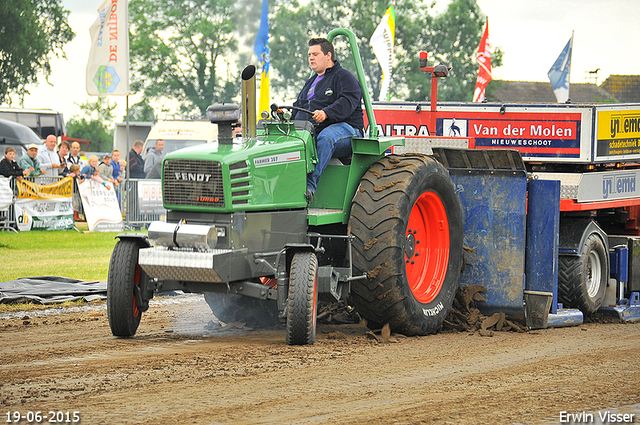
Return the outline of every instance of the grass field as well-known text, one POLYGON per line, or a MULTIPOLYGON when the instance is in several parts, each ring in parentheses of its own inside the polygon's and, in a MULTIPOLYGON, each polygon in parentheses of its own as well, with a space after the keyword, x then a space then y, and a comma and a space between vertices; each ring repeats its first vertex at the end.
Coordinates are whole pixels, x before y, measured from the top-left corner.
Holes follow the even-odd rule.
POLYGON ((85 280, 106 281, 111 253, 117 241, 115 237, 118 233, 110 232, 78 232, 74 230, 68 231, 34 231, 14 233, 10 232, 0 232, 0 282, 23 277, 48 276, 60 276, 85 280))

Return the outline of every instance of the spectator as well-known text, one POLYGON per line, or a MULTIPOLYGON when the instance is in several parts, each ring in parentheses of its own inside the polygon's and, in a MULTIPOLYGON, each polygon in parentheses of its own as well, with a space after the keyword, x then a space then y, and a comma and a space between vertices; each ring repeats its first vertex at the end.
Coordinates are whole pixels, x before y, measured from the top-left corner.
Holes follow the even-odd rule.
POLYGON ((154 165, 149 171, 147 174, 146 178, 149 179, 161 179, 162 163, 162 161, 157 161, 154 165))
POLYGON ((7 147, 5 150, 5 156, 0 162, 0 175, 5 177, 9 177, 14 176, 18 180, 22 180, 23 176, 29 174, 28 170, 22 170, 18 165, 15 160, 15 149, 12 147, 7 147))
POLYGON ((71 164, 77 164, 82 168, 85 164, 85 160, 81 157, 80 152, 81 146, 80 148, 80 143, 76 141, 75 141, 71 143, 70 148, 70 152, 67 157, 67 161, 71 164))
POLYGON ((144 170, 145 174, 149 173, 156 163, 161 161, 164 155, 163 155, 162 151, 164 148, 164 142, 162 139, 158 139, 153 147, 149 151, 145 157, 144 162, 144 170))
POLYGON ((31 143, 33 144, 28 145, 27 148, 28 155, 23 155, 18 162, 18 166, 22 169, 28 171, 28 174, 24 174, 27 176, 34 177, 46 174, 46 170, 40 168, 40 164, 37 158, 38 154, 38 145, 31 143))
POLYGON ((113 168, 111 164, 111 153, 107 153, 102 156, 102 161, 99 165, 99 174, 102 179, 111 183, 116 187, 118 186, 118 182, 113 178, 113 168))
POLYGON ((59 157, 55 150, 57 142, 56 135, 49 135, 46 139, 44 148, 38 153, 37 157, 41 168, 44 172, 42 173, 54 177, 59 175, 59 171, 61 167, 59 157))
POLYGON ((123 181, 123 177, 121 175, 121 165, 120 167, 121 154, 119 150, 113 150, 111 159, 112 157, 111 165, 113 169, 113 173, 112 176, 115 181, 119 183, 123 181))
POLYGON ((71 164, 69 167, 69 172, 67 175, 67 176, 75 178, 80 176, 81 169, 80 165, 76 164, 71 164))
POLYGON ((126 167, 127 163, 124 159, 120 159, 119 161, 120 171, 120 175, 123 180, 125 179, 126 175, 126 167))
POLYGON ((67 161, 67 155, 70 150, 70 144, 66 141, 62 141, 58 147, 58 152, 59 160, 61 168, 58 170, 59 176, 66 177, 69 172, 67 161))
POLYGON ((147 176, 144 170, 144 161, 141 155, 143 149, 144 143, 140 140, 135 141, 132 149, 129 153, 129 168, 130 172, 129 177, 133 179, 143 179, 147 176))
POLYGON ((80 176, 81 170, 81 166, 78 164, 69 164, 69 170, 68 177, 72 177, 74 186, 72 198, 72 205, 74 217, 74 221, 81 221, 80 212, 80 208, 81 202, 77 185, 77 181, 82 179, 80 176))
POLYGON ((82 179, 90 179, 95 181, 99 184, 101 184, 109 190, 111 189, 111 186, 104 181, 99 175, 98 162, 98 157, 93 155, 89 157, 88 163, 81 171, 79 177, 82 179))

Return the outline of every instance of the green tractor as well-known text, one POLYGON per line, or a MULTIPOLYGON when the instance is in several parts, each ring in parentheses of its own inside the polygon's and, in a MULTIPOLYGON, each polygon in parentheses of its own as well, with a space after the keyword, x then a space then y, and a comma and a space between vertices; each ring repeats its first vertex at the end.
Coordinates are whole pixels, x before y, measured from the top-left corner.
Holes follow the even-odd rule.
POLYGON ((446 168, 432 158, 421 154, 385 155, 390 146, 404 145, 404 138, 379 137, 354 34, 347 29, 334 29, 327 37, 330 41, 339 34, 348 38, 360 82, 369 126, 369 137, 352 139, 352 158, 330 163, 321 178, 311 205, 305 200, 306 176, 317 162, 312 123, 289 120, 293 107, 276 106, 256 124, 255 95, 255 67, 249 66, 243 72, 243 105, 211 105, 207 115, 219 128, 219 142, 175 151, 164 157, 162 175, 163 204, 167 211, 166 222, 151 222, 148 234, 120 234, 110 261, 107 296, 108 318, 113 335, 126 338, 134 335, 153 294, 176 290, 203 293, 216 318, 226 322, 240 319, 286 323, 286 343, 294 345, 313 344, 316 337, 317 300, 345 301, 354 306, 369 328, 378 330, 388 323, 392 331, 410 336, 430 334, 439 327, 450 310, 457 289, 462 262, 463 228, 462 207, 446 168), (242 110, 243 138, 232 138, 232 127, 242 110))

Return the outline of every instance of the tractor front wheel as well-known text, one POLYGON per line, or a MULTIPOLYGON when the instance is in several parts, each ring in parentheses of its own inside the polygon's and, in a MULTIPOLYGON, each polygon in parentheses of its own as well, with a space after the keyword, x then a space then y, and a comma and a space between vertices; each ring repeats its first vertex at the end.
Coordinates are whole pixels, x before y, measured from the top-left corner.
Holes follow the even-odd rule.
POLYGON ((462 260, 463 232, 462 207, 453 183, 446 169, 431 157, 417 155, 387 156, 372 165, 361 181, 353 201, 349 226, 354 239, 353 262, 356 274, 367 274, 367 279, 353 281, 351 287, 352 298, 358 312, 372 329, 378 329, 388 323, 392 331, 408 335, 424 335, 437 331, 450 310, 458 287, 462 260))
POLYGON ((109 268, 107 284, 107 309, 109 325, 114 336, 123 337, 129 337, 135 334, 139 325, 142 314, 135 299, 135 287, 148 277, 138 264, 139 245, 134 241, 125 239, 117 242, 112 253, 109 268))
POLYGON ((293 255, 290 270, 290 276, 287 306, 286 340, 289 345, 301 345, 314 344, 316 337, 317 290, 317 276, 318 262, 315 253, 311 252, 299 252, 293 255))

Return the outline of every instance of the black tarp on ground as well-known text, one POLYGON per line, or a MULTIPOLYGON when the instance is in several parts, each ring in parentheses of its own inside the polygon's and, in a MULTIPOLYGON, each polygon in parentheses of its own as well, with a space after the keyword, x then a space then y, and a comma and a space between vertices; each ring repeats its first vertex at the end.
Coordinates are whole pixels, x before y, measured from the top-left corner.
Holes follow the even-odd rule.
POLYGON ((98 299, 106 299, 107 283, 95 281, 84 281, 70 278, 54 276, 41 276, 39 277, 20 278, 12 281, 0 282, 0 303, 22 303, 31 301, 35 303, 46 304, 77 300, 81 298, 91 301, 98 299))

